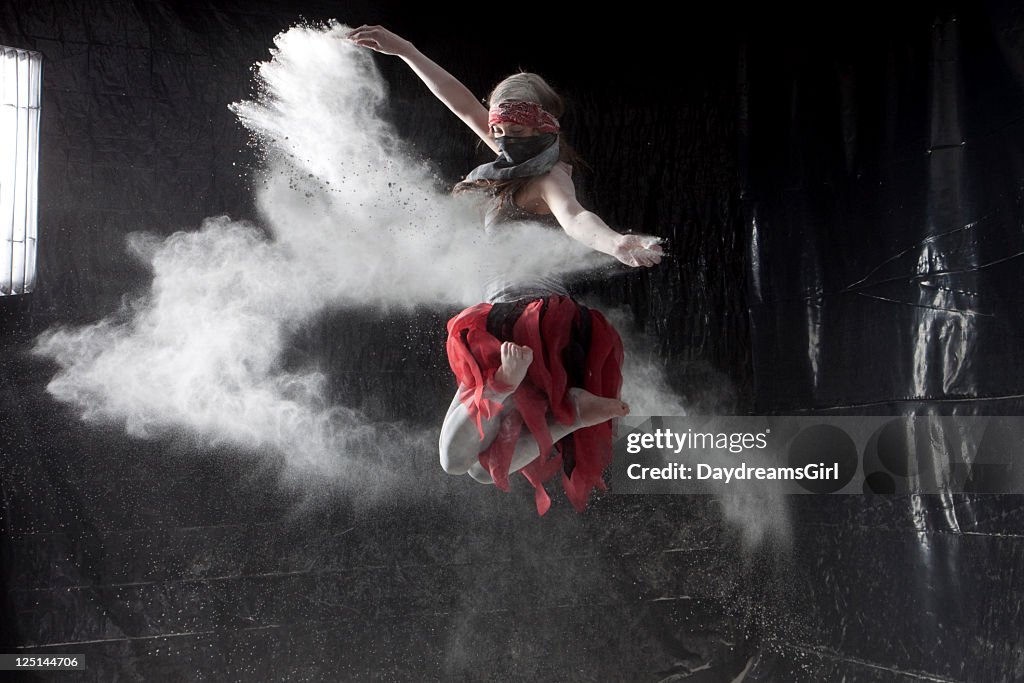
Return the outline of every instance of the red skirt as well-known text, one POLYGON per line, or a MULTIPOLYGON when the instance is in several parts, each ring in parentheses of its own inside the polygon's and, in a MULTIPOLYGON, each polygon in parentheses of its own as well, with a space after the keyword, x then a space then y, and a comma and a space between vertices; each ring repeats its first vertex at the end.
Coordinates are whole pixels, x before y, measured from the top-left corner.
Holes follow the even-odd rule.
POLYGON ((551 503, 543 484, 559 473, 568 499, 578 511, 583 511, 593 489, 607 490, 602 474, 612 459, 612 426, 610 422, 579 429, 554 445, 548 426, 548 418, 566 425, 575 420, 575 408, 567 389, 578 386, 596 395, 617 398, 620 390, 623 349, 619 335, 603 316, 565 296, 553 295, 546 298, 494 304, 482 303, 462 311, 448 322, 447 353, 452 370, 461 387, 459 399, 474 418, 483 439, 482 419, 497 416, 504 406, 484 396, 484 388, 494 385, 494 375, 500 366, 500 346, 504 340, 532 348, 533 360, 524 379, 511 397, 515 407, 504 415, 497 437, 478 457, 498 488, 509 491, 509 471, 515 445, 525 427, 539 444, 539 457, 520 470, 534 487, 538 514, 545 515, 551 503))

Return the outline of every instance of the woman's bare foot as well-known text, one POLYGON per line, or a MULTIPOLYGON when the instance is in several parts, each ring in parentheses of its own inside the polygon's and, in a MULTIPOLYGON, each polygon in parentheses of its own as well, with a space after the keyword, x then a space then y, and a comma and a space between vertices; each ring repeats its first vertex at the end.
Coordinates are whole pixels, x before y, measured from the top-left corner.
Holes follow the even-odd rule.
POLYGON ((569 393, 576 407, 577 419, 583 427, 594 426, 616 417, 623 417, 629 413, 629 405, 617 399, 601 397, 579 388, 569 388, 569 393))
POLYGON ((523 380, 533 359, 533 352, 531 348, 515 344, 511 342, 503 342, 501 346, 501 366, 496 372, 494 377, 497 382, 508 387, 510 392, 515 390, 523 380))

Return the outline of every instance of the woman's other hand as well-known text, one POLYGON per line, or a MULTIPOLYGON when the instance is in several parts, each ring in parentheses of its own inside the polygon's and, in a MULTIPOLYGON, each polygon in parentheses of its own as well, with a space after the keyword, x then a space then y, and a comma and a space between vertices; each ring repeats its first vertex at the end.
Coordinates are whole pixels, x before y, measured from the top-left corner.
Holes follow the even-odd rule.
POLYGON ((613 255, 621 262, 632 267, 651 267, 659 263, 664 253, 660 243, 661 239, 650 235, 624 234, 618 240, 613 255))
POLYGON ((411 43, 379 25, 370 26, 364 25, 355 29, 346 35, 346 39, 358 45, 386 54, 400 56, 408 52, 411 47, 411 43))

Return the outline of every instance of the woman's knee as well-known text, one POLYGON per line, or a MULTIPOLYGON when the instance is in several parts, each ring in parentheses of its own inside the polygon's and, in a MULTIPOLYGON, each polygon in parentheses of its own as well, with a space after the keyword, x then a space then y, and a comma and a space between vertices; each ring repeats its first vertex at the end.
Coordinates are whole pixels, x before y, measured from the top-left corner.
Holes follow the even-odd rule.
POLYGON ((440 445, 440 463, 445 472, 452 475, 458 475, 469 474, 475 481, 485 484, 492 484, 493 480, 487 471, 482 466, 479 461, 479 453, 475 448, 471 449, 461 448, 450 440, 446 440, 442 434, 440 445))
POLYGON ((443 438, 440 444, 440 462, 441 466, 446 473, 453 475, 459 475, 466 474, 476 458, 476 454, 472 453, 472 460, 470 454, 457 448, 452 444, 446 444, 443 438))
POLYGON ((486 471, 478 461, 469 468, 468 473, 476 482, 483 484, 493 484, 493 479, 487 470, 486 471))

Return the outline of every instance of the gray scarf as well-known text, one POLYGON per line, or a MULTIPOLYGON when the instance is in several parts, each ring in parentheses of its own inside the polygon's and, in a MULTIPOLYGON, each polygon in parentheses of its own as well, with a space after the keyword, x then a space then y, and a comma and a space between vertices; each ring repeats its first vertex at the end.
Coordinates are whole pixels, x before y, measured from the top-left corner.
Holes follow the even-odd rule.
MULTIPOLYGON (((538 146, 544 145, 543 149, 536 154, 517 163, 504 149, 495 161, 481 165, 471 171, 466 177, 465 181, 488 180, 504 180, 541 175, 553 168, 559 159, 559 147, 557 133, 546 133, 536 136, 538 146)), ((532 136, 529 140, 533 142, 532 136)), ((519 138, 524 141, 528 139, 519 138)))

